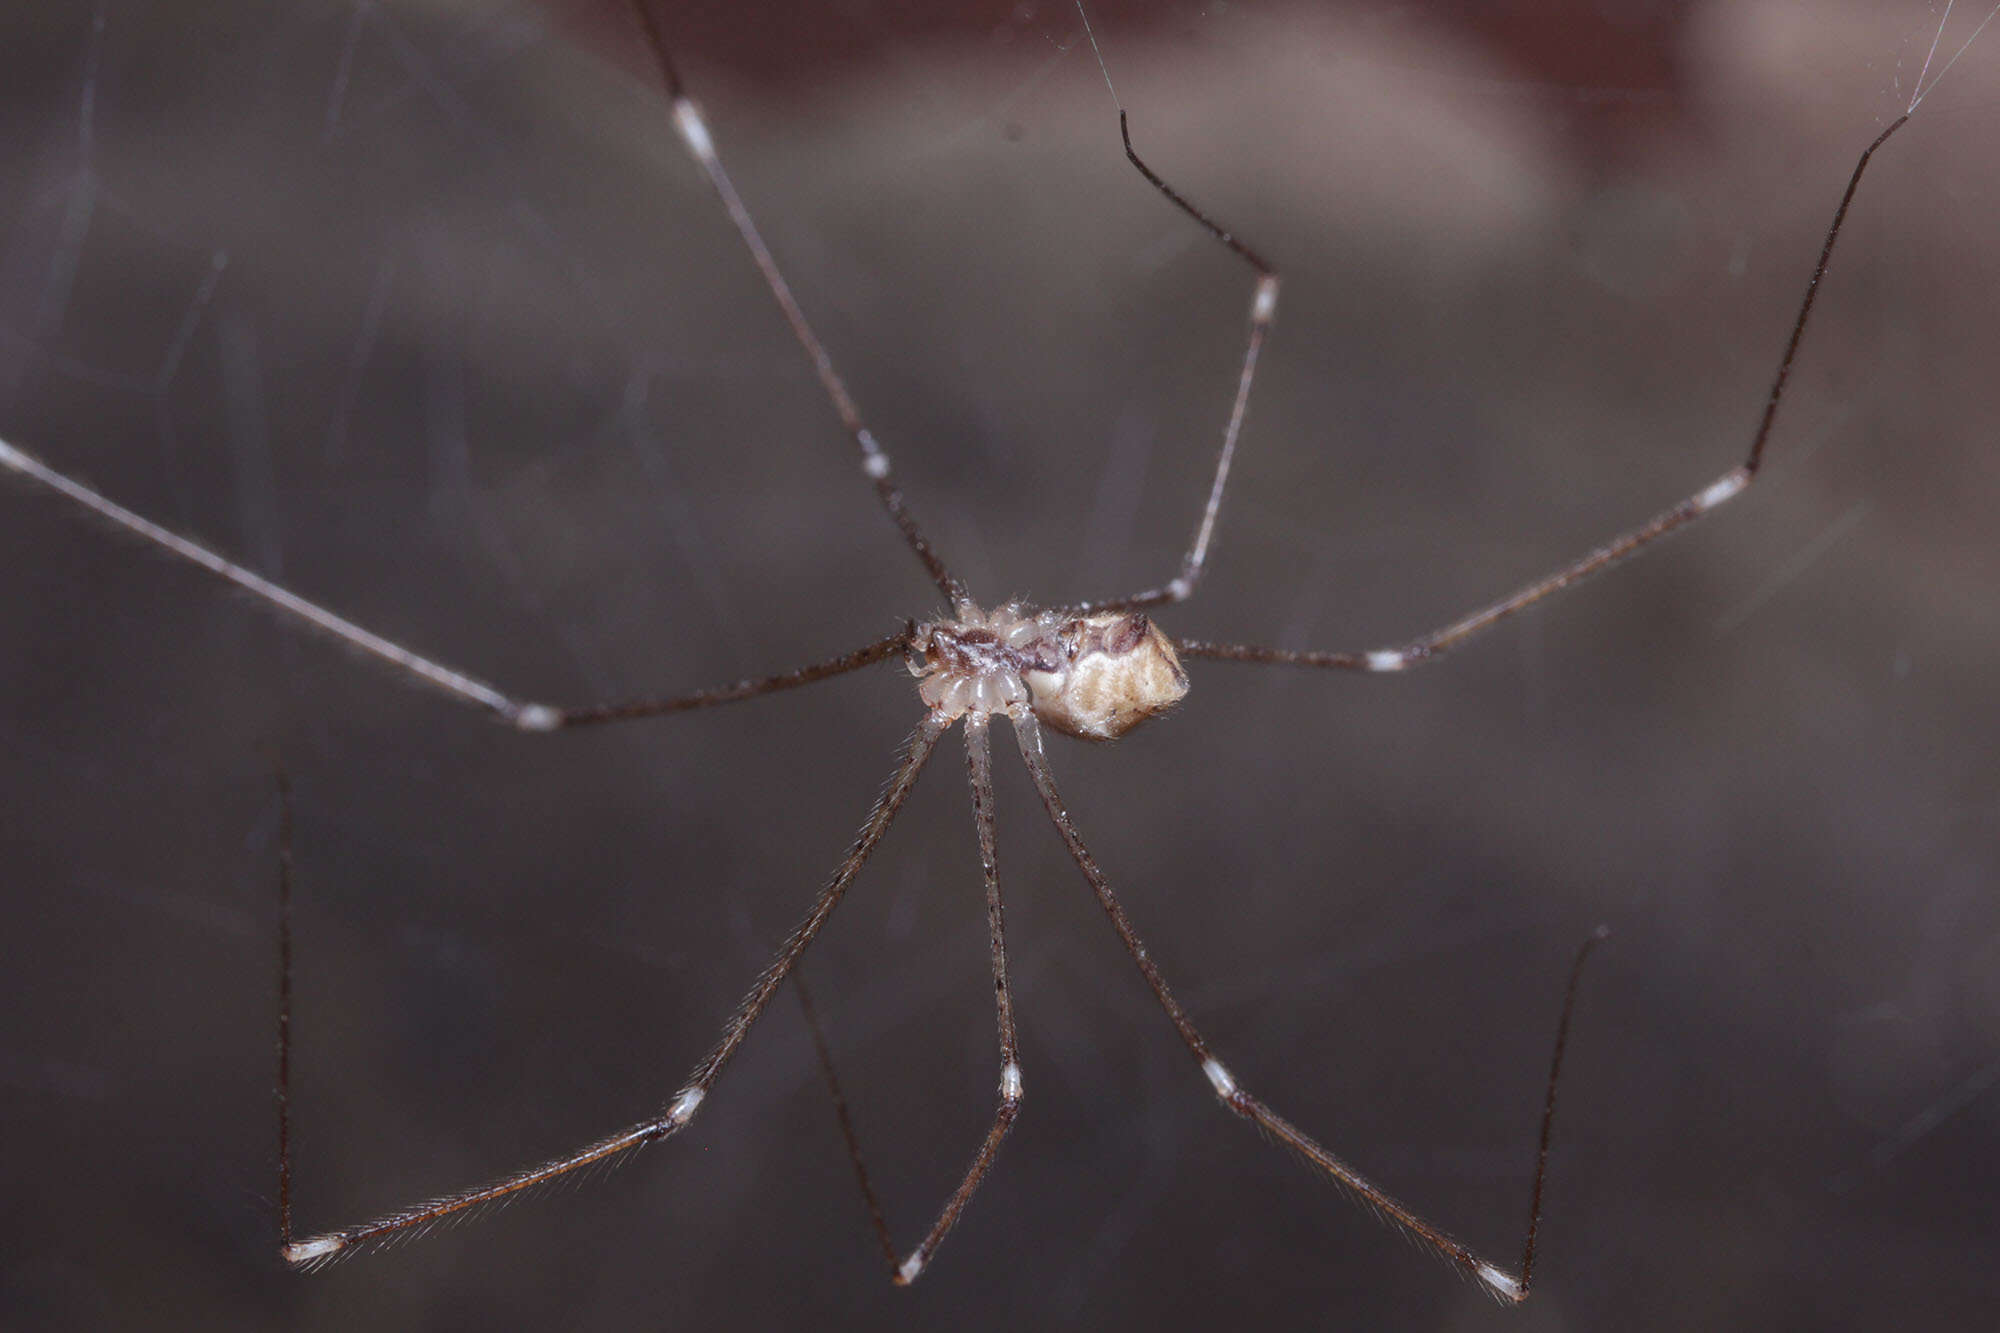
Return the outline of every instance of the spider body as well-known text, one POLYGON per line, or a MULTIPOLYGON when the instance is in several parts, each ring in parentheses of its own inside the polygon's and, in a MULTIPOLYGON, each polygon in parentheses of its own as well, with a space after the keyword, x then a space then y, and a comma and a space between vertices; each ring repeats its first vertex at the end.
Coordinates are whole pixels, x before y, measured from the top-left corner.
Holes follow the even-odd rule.
MULTIPOLYGON (((1580 968, 1601 929, 1584 942, 1569 973, 1551 1056, 1520 1262, 1515 1272, 1492 1263, 1398 1201, 1251 1093, 1221 1059, 1175 995, 1067 811, 1042 746, 1042 726, 1087 740, 1110 740, 1174 706, 1189 688, 1181 657, 1386 674, 1426 664, 1516 613, 1614 564, 1742 494, 1757 476, 1773 420, 1841 222, 1868 160, 1909 115, 1889 125, 1859 157, 1828 231, 1746 460, 1685 499, 1552 573, 1423 636, 1372 650, 1307 651, 1168 638, 1145 612, 1193 596, 1205 566, 1263 341, 1276 311, 1279 276, 1264 260, 1165 182, 1134 151, 1122 107, 1118 119, 1127 158, 1157 193, 1255 272, 1239 370, 1206 501, 1177 573, 1153 587, 1112 601, 1044 609, 1013 600, 987 612, 975 603, 911 513, 889 462, 724 169, 708 125, 684 88, 651 13, 641 5, 636 14, 657 59, 671 121, 769 290, 856 450, 861 473, 951 612, 839 656, 779 673, 669 696, 565 708, 533 701, 417 653, 151 520, 0 440, 0 466, 260 600, 296 626, 324 633, 403 676, 526 733, 544 733, 703 709, 794 689, 901 656, 927 709, 851 848, 725 1025, 717 1042, 656 1114, 579 1148, 478 1186, 416 1202, 338 1230, 297 1238, 292 1226, 290 1122, 291 901, 289 839, 281 836, 279 1060, 279 1254, 298 1268, 404 1237, 665 1141, 689 1126, 728 1065, 860 875, 949 727, 962 721, 991 948, 999 1076, 993 1118, 958 1183, 917 1246, 900 1258, 864 1177, 862 1183, 891 1278, 905 1286, 922 1274, 986 1177, 1021 1108, 1025 1075, 1008 974, 996 841, 989 722, 1005 715, 1042 807, 1130 959, 1221 1106, 1506 1303, 1524 1301, 1532 1283, 1556 1089, 1580 968)), ((861 1157, 837 1087, 833 1097, 859 1175, 861 1157)), ((1928 87, 1920 75, 1911 111, 1928 87)))
POLYGON ((956 618, 925 623, 912 636, 908 662, 923 701, 950 722, 971 713, 990 714, 1026 704, 1042 722, 1063 733, 1087 740, 1112 740, 1176 704, 1188 691, 1188 679, 1169 638, 1143 613, 1111 611, 1082 615, 1012 601, 986 613, 970 602, 962 605, 956 618))

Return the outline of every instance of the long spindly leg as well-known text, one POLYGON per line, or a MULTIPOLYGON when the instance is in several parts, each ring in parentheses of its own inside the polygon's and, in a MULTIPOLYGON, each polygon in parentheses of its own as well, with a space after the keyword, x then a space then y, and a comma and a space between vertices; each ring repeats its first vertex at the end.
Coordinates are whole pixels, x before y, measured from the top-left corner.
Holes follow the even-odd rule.
POLYGON ((892 1274, 897 1270, 898 1262, 880 1201, 867 1168, 848 1104, 817 1009, 801 968, 794 968, 791 981, 809 1031, 815 1054, 834 1109, 838 1126, 875 1236, 886 1264, 892 1274))
POLYGON ((1889 124, 1859 155, 1825 236, 1766 399, 1763 413, 1744 461, 1677 504, 1543 578, 1419 638, 1397 646, 1365 651, 1296 651, 1193 640, 1176 641, 1181 654, 1214 659, 1391 673, 1430 661, 1508 617, 1630 557, 1657 540, 1697 520, 1747 489, 1759 475, 1766 449, 1811 312, 1857 187, 1874 153, 1910 118, 1907 112, 1889 124))
POLYGON ((293 927, 292 916, 293 882, 292 806, 289 781, 279 774, 280 823, 278 841, 279 868, 278 945, 279 997, 276 1030, 277 1069, 274 1097, 277 1117, 278 1201, 281 1252, 289 1255, 295 1246, 291 1198, 292 1174, 290 1098, 290 1072, 292 1047, 290 1022, 293 996, 293 927))
MULTIPOLYGON (((1071 610, 1080 615, 1109 610, 1138 609, 1186 600, 1200 581, 1227 484, 1262 346, 1276 310, 1280 282, 1278 273, 1259 254, 1170 185, 1139 156, 1133 146, 1126 110, 1118 103, 1120 133, 1126 157, 1147 182, 1258 273, 1250 307, 1249 329, 1229 415, 1226 421, 1209 492, 1189 546, 1175 576, 1164 584, 1121 598, 1081 604, 1071 610)), ((1078 9, 1116 104, 1116 95, 1082 3, 1078 0, 1078 9)))
POLYGON ((1017 1115, 1024 1094, 1018 1056, 1018 1042, 1008 981, 1002 903, 997 866, 994 805, 988 720, 985 714, 969 713, 964 723, 970 784, 984 880, 1000 1051, 999 1099, 993 1123, 958 1186, 941 1209, 928 1233, 895 1271, 896 1285, 908 1285, 918 1278, 989 1171, 1017 1115))
POLYGON ((485 709, 521 731, 546 732, 575 726, 656 716, 719 705, 790 689, 864 667, 899 654, 908 644, 911 631, 905 630, 846 654, 789 671, 675 695, 569 708, 515 698, 466 673, 434 661, 365 628, 186 537, 161 526, 0 439, 0 466, 65 498, 121 529, 246 591, 282 615, 327 634, 414 679, 459 700, 485 709))
POLYGON ((1518 1275, 1509 1273, 1416 1214, 1245 1090, 1223 1065, 1177 1001, 1066 812, 1044 755, 1039 726, 1030 713, 1014 719, 1018 745, 1048 814, 1138 968, 1224 1106, 1296 1154, 1321 1177, 1347 1191, 1482 1284, 1496 1299, 1515 1304, 1527 1297, 1533 1275, 1556 1094, 1577 987, 1585 959, 1596 942, 1609 933, 1600 927, 1581 947, 1570 972, 1555 1041, 1541 1124, 1526 1236, 1518 1275))
MULTIPOLYGON (((279 1046, 281 1256, 294 1265, 310 1268, 358 1247, 414 1231, 673 1135, 693 1119, 721 1072, 833 912, 901 808, 948 722, 931 711, 918 726, 888 787, 874 805, 857 840, 811 908, 726 1024, 720 1039, 662 1113, 566 1154, 486 1184, 395 1210, 366 1223, 296 1240, 291 1235, 289 1197, 291 1166, 289 1146, 289 981, 282 982, 279 1046)), ((280 946, 281 969, 288 979, 290 954, 289 871, 281 877, 280 946)))
POLYGON ((839 419, 856 446, 863 470, 873 485, 880 503, 932 580, 957 612, 972 602, 963 584, 951 574, 916 522, 892 476, 891 460, 867 427, 854 400, 826 348, 812 328, 721 161, 705 119, 686 91, 660 28, 644 0, 630 0, 664 80, 677 132, 715 191, 745 247, 811 364, 839 419))

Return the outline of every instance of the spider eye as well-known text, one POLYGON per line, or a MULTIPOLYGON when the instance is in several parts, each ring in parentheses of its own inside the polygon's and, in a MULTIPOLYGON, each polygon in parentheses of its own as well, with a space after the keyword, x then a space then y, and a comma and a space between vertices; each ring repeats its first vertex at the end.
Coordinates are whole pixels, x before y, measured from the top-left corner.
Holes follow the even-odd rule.
POLYGON ((1111 740, 1178 702, 1188 690, 1188 681, 1170 641, 1144 614, 1109 612, 1069 621, 1060 633, 1067 663, 1059 670, 1030 672, 1024 677, 1033 692, 1035 713, 1047 726, 1082 739, 1111 740))

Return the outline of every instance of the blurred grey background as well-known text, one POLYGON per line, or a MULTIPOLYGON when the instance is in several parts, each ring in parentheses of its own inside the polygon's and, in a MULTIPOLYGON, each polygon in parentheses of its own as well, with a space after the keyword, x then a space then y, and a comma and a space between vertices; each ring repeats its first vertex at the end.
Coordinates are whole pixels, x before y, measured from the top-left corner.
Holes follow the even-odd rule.
MULTIPOLYGON (((307 1278, 275 1261, 271 1118, 276 769, 298 790, 298 1208, 311 1231, 513 1168, 645 1115, 672 1092, 842 852, 918 709, 894 667, 702 716, 550 738, 521 737, 373 667, 20 484, 0 484, 0 1323, 10 1327, 1298 1327, 1526 1329, 1973 1327, 1994 1308, 2000 1113, 1995 392, 2000 33, 1990 33, 1882 154, 1854 205, 1761 487, 1682 540, 1419 673, 1380 680, 1198 662, 1183 710, 1114 746, 1054 752, 1074 813, 1169 976, 1240 1079, 1436 1221, 1503 1262, 1517 1253, 1550 1030, 1569 953, 1598 920, 1619 931, 1586 985, 1563 1098, 1537 1297, 1506 1312, 1300 1171, 1216 1108, 1001 749, 1000 821, 1029 1101, 992 1179, 916 1290, 893 1291, 880 1268, 796 1006, 780 1001, 687 1135, 605 1179, 307 1278)), ((848 649, 935 609, 767 296, 676 139, 619 4, 142 4, 12 6, 0 61, 0 436, 412 647, 529 696, 569 703, 730 680, 848 649)), ((1376 647, 1450 619, 1656 511, 1738 461, 1832 206, 1857 152, 1907 101, 1937 19, 1930 3, 1100 5, 1100 40, 1152 163, 1273 258, 1288 280, 1208 583, 1169 630, 1303 647, 1376 647)), ((946 555, 984 598, 1105 595, 1169 573, 1193 520, 1234 377, 1249 281, 1123 164, 1105 86, 1064 5, 662 5, 660 12, 729 165, 946 555)), ((899 1243, 918 1237, 988 1122, 996 1068, 973 835, 955 737, 808 964, 899 1243)))

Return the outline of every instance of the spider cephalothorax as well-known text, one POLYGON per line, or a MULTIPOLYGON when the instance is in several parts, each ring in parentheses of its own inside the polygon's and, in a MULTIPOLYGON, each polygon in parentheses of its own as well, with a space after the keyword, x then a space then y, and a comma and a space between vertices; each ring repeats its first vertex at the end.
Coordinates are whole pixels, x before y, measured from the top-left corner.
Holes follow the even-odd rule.
POLYGON ((965 603, 956 619, 926 623, 912 637, 908 661, 924 702, 953 720, 968 713, 991 714, 1025 702, 1046 725, 1082 739, 1111 740, 1178 702, 1188 690, 1188 680, 1171 642, 1144 613, 1117 611, 1080 615, 1009 602, 988 613, 965 603))

